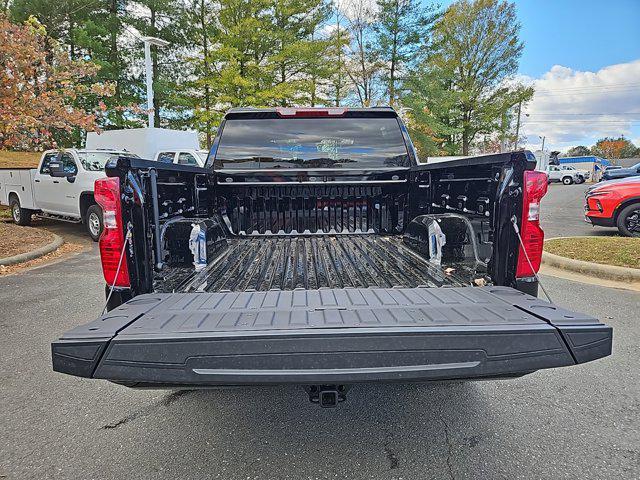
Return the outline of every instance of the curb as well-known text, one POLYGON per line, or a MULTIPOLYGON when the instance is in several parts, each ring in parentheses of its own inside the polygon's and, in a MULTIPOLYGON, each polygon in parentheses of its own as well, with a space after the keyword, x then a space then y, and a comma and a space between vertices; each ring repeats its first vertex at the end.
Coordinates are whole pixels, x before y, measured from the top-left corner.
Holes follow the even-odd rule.
POLYGON ((40 247, 32 251, 5 258, 0 258, 0 266, 6 266, 21 263, 35 259, 50 253, 58 249, 64 242, 63 238, 53 233, 54 238, 52 242, 42 247, 40 247))
POLYGON ((572 259, 553 254, 543 251, 542 259, 542 263, 553 267, 593 277, 604 278, 620 282, 640 282, 640 269, 600 264, 572 259))

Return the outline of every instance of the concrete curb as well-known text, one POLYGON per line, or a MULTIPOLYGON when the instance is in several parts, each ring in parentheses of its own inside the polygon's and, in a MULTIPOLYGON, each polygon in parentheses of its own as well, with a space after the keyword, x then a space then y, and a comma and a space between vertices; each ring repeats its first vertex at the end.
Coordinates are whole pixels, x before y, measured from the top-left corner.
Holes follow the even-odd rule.
POLYGON ((542 263, 549 266, 589 276, 600 278, 604 278, 620 282, 640 282, 640 269, 628 268, 624 267, 600 264, 567 258, 543 251, 542 259, 542 263))
POLYGON ((58 249, 64 242, 63 238, 53 233, 54 238, 52 242, 42 247, 40 247, 32 251, 5 258, 0 258, 0 266, 6 266, 21 263, 35 259, 50 253, 58 249))

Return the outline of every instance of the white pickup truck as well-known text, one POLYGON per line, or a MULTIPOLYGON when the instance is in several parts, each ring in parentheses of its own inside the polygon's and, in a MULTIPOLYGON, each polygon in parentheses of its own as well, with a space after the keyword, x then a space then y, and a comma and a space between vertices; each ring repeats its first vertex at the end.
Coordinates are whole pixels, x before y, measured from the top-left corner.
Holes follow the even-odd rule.
POLYGON ((570 185, 574 183, 579 184, 584 183, 588 177, 585 172, 579 171, 572 167, 553 165, 547 167, 546 171, 549 183, 556 182, 561 182, 565 185, 570 185))
POLYGON ((130 156, 131 153, 114 150, 86 150, 66 149, 44 151, 37 169, 0 169, 0 204, 11 206, 13 220, 20 225, 29 225, 33 215, 76 223, 84 223, 91 238, 96 242, 99 238, 103 227, 102 211, 94 201, 94 180, 105 177, 104 167, 109 159, 120 154, 130 156))
POLYGON ((166 150, 161 150, 156 153, 154 160, 165 163, 170 163, 203 167, 205 165, 209 152, 208 150, 180 149, 164 149, 166 150))

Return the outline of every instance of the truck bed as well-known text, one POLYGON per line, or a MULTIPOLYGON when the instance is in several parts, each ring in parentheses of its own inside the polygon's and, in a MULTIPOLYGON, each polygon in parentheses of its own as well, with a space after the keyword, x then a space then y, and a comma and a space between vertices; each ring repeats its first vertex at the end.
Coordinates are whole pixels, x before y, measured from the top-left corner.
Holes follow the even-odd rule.
POLYGON ((450 288, 362 288, 251 292, 149 294, 139 296, 85 326, 77 327, 52 344, 53 370, 80 376, 104 379, 134 387, 160 387, 287 383, 312 384, 343 384, 373 381, 420 381, 442 379, 518 376, 540 369, 583 363, 610 354, 612 330, 591 317, 568 311, 508 287, 454 287, 450 288))
POLYGON ((190 270, 169 272, 158 283, 164 291, 201 292, 242 291, 257 291, 332 288, 360 288, 469 286, 471 282, 469 266, 457 265, 445 275, 444 267, 434 265, 404 244, 401 236, 386 236, 371 234, 352 235, 262 236, 229 239, 228 247, 203 271, 195 275, 189 274, 186 280, 172 280, 171 276, 183 277, 190 270))

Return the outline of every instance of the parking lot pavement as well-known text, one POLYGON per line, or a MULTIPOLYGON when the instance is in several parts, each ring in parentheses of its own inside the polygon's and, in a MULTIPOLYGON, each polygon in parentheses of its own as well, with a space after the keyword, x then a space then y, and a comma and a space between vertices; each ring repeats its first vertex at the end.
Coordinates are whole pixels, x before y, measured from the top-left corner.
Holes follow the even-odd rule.
POLYGON ((467 478, 634 478, 640 467, 640 376, 638 368, 638 293, 573 283, 549 277, 544 280, 555 301, 567 307, 597 315, 615 328, 613 357, 575 367, 538 372, 516 380, 415 385, 354 386, 347 401, 335 409, 323 409, 309 403, 301 389, 293 387, 245 388, 211 391, 137 391, 104 382, 76 378, 52 372, 49 343, 66 330, 94 318, 102 308, 103 288, 98 257, 87 251, 68 260, 0 279, 0 426, 0 478, 219 478, 223 479, 332 478, 462 479, 467 478))
POLYGON ((565 185, 558 183, 553 183, 549 185, 548 191, 541 203, 541 224, 545 232, 545 237, 550 238, 564 236, 580 236, 587 235, 604 236, 619 235, 618 230, 614 228, 594 227, 584 220, 584 193, 591 184, 589 183, 577 185, 565 185))
POLYGON ((34 227, 46 229, 62 237, 65 241, 81 245, 85 247, 93 249, 96 254, 98 250, 96 242, 93 242, 90 236, 88 235, 86 227, 82 224, 65 222, 55 220, 35 218, 32 224, 34 227))

